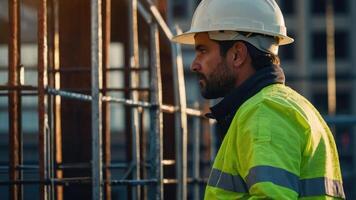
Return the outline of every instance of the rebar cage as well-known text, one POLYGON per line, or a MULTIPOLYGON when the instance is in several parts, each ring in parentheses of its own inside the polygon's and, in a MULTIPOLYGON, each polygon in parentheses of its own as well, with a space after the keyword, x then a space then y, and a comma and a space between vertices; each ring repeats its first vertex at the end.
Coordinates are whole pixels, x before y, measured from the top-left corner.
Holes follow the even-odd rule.
MULTIPOLYGON (((204 118, 199 108, 205 105, 195 105, 195 109, 187 107, 183 64, 180 45, 168 43, 173 34, 160 13, 157 5, 149 0, 142 2, 135 0, 127 2, 128 26, 125 28, 129 39, 124 45, 113 43, 111 34, 112 4, 110 0, 95 0, 70 6, 68 2, 55 0, 40 0, 37 4, 37 46, 37 66, 27 66, 22 64, 21 55, 21 1, 11 0, 8 4, 9 10, 8 83, 0 86, 2 99, 7 101, 8 112, 9 163, 1 167, 2 172, 8 175, 8 180, 0 180, 1 187, 8 185, 8 199, 22 199, 30 193, 38 194, 40 199, 80 199, 84 198, 101 199, 129 198, 134 199, 161 199, 165 197, 188 198, 188 194, 196 199, 201 198, 202 184, 206 183, 208 172, 201 172, 202 166, 209 166, 215 150, 210 132, 213 123, 204 118), (65 16, 73 7, 86 4, 87 8, 85 21, 90 29, 86 37, 90 40, 89 51, 86 62, 88 66, 77 66, 76 62, 64 61, 62 47, 67 49, 63 38, 67 36, 63 27, 65 16), (37 130, 33 131, 37 141, 38 158, 28 164, 23 147, 28 137, 21 119, 30 120, 24 117, 24 101, 32 101, 35 115, 29 122, 37 125, 37 130), (109 56, 112 49, 110 46, 125 48, 125 66, 119 65, 113 66, 109 56), (77 158, 76 151, 79 146, 90 153, 77 158), (173 147, 170 154, 164 159, 164 144, 173 147), (23 80, 25 75, 38 78, 30 84, 23 80), (163 103, 167 93, 172 104, 163 103), (201 154, 201 148, 208 148, 208 153, 201 154), (165 82, 167 73, 171 78, 170 82, 165 82), (114 193, 115 187, 119 187, 120 194, 114 193), (85 135, 73 137, 74 132, 85 135), (171 58, 165 58, 163 54, 170 54, 171 58), (166 189, 171 193, 164 195, 166 189), (76 112, 67 112, 77 108, 76 112), (162 49, 169 51, 162 54, 162 49), (169 66, 161 67, 162 63, 169 66), (71 153, 75 155, 68 159, 71 153)), ((125 3, 115 3, 120 6, 125 3)))

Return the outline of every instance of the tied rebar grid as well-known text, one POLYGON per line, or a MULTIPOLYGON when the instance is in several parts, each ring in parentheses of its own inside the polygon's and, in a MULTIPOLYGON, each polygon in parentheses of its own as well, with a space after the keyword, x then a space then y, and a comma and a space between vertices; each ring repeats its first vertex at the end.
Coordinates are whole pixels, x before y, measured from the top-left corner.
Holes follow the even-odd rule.
MULTIPOLYGON (((28 91, 35 91, 31 95, 38 95, 39 139, 39 164, 40 180, 23 180, 20 176, 8 182, 12 188, 21 188, 23 184, 32 184, 39 183, 41 199, 54 199, 55 185, 62 185, 66 182, 91 183, 93 190, 93 199, 103 199, 103 193, 102 188, 103 184, 115 185, 126 184, 137 186, 148 184, 154 186, 153 193, 156 199, 163 199, 163 184, 178 183, 178 190, 183 192, 182 200, 186 198, 187 183, 186 166, 187 130, 186 121, 187 115, 202 117, 201 111, 187 108, 184 95, 175 101, 178 106, 162 105, 162 89, 159 52, 159 34, 158 25, 164 32, 166 37, 170 39, 172 35, 155 5, 151 1, 147 1, 150 12, 146 11, 142 4, 132 1, 132 15, 137 15, 137 8, 149 21, 151 44, 151 76, 153 80, 150 87, 152 93, 150 102, 140 102, 135 96, 136 90, 132 94, 131 99, 122 99, 101 95, 102 81, 102 43, 101 0, 91 0, 91 24, 92 62, 91 71, 92 75, 91 96, 67 91, 59 90, 59 79, 61 70, 59 66, 58 34, 54 34, 54 60, 53 69, 48 69, 47 5, 47 0, 41 0, 38 6, 38 87, 29 86, 28 91), (103 180, 102 170, 101 117, 101 102, 118 103, 131 106, 133 111, 134 130, 139 128, 138 120, 135 116, 135 111, 138 107, 150 109, 152 119, 151 128, 151 149, 150 154, 152 170, 150 176, 154 178, 140 180, 139 168, 141 165, 139 151, 139 131, 135 131, 133 149, 135 161, 134 174, 134 180, 103 180), (70 178, 62 178, 62 171, 52 163, 55 156, 56 163, 61 162, 61 155, 54 155, 55 148, 60 148, 58 144, 53 147, 53 142, 58 142, 60 129, 52 128, 61 121, 57 115, 53 116, 51 112, 60 110, 60 96, 84 101, 90 101, 92 105, 92 167, 92 179, 70 178), (183 126, 183 139, 184 143, 176 153, 186 155, 179 159, 179 169, 181 164, 185 166, 177 181, 163 178, 163 164, 162 129, 163 123, 162 112, 177 114, 177 121, 176 125, 177 135, 181 135, 178 127, 183 126), (47 72, 53 73, 54 78, 47 76, 47 72), (54 99, 49 99, 48 95, 55 95, 54 99), (48 80, 54 88, 48 87, 48 80), (56 106, 52 110, 47 107, 56 106)), ((131 42, 132 47, 131 72, 138 72, 138 54, 137 27, 137 16, 132 16, 132 34, 133 38, 131 42)), ((182 96, 185 91, 181 89, 184 82, 184 77, 180 79, 176 79, 175 91, 179 91, 175 96, 182 96)), ((58 2, 54 1, 54 13, 55 33, 58 33, 58 2)), ((21 94, 22 89, 26 88, 17 83, 6 88, 15 87, 12 91, 21 94)), ((132 73, 131 88, 137 88, 138 74, 132 73)), ((176 77, 183 74, 183 66, 178 66, 176 77)), ((134 191, 134 198, 140 198, 140 188, 134 191)), ((22 173, 22 169, 17 168, 15 173, 22 173)), ((11 152, 23 152, 16 149, 11 152)), ((21 125, 20 120, 12 120, 17 122, 21 125)), ((9 52, 17 52, 19 48, 9 52)), ((15 54, 8 57, 16 58, 15 54)), ((16 164, 20 166, 21 162, 16 164)))

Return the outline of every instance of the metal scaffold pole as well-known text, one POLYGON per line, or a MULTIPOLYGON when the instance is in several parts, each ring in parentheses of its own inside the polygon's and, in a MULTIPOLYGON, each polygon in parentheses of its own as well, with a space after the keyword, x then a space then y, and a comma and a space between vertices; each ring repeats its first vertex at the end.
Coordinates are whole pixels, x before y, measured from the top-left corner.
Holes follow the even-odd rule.
MULTIPOLYGON (((201 122, 201 118, 196 117, 196 118, 193 119, 193 137, 192 135, 193 141, 192 140, 193 150, 193 156, 192 160, 193 164, 193 174, 192 172, 193 178, 194 180, 198 180, 200 176, 200 142, 201 142, 200 138, 200 134, 201 130, 200 131, 201 122)), ((195 200, 196 200, 200 199, 199 188, 199 184, 200 183, 196 182, 193 187, 193 195, 195 200)))
POLYGON ((92 0, 91 3, 91 91, 92 99, 91 103, 92 115, 92 177, 92 200, 101 200, 103 196, 102 187, 103 182, 102 169, 102 137, 101 102, 101 98, 100 89, 102 86, 102 4, 102 0, 92 0))
MULTIPOLYGON (((46 88, 48 84, 47 71, 48 63, 47 59, 48 59, 47 32, 47 0, 40 0, 38 8, 38 109, 39 131, 39 163, 40 181, 43 181, 49 179, 48 162, 48 148, 47 150, 48 142, 48 134, 47 130, 48 126, 48 116, 46 111, 47 105, 47 101, 46 88)), ((49 199, 49 185, 40 184, 40 198, 43 200, 49 199)))
MULTIPOLYGON (((129 4, 129 21, 130 43, 130 70, 131 68, 130 77, 130 87, 134 88, 139 86, 139 71, 138 73, 139 65, 139 54, 138 31, 137 5, 138 6, 137 0, 131 0, 129 4)), ((137 108, 132 108, 131 112, 132 122, 132 160, 134 165, 133 176, 132 178, 136 180, 140 180, 140 162, 141 158, 140 153, 140 137, 139 135, 140 131, 139 114, 137 108)), ((140 193, 140 186, 133 187, 132 194, 133 199, 140 199, 141 194, 140 193)), ((132 91, 130 96, 133 101, 138 101, 139 97, 138 91, 132 91)))
POLYGON ((162 89, 161 74, 159 43, 159 34, 158 27, 156 23, 152 23, 150 26, 150 32, 151 50, 150 54, 151 60, 151 103, 156 106, 151 107, 150 113, 151 119, 150 144, 150 159, 152 167, 151 171, 152 177, 156 178, 157 182, 156 186, 150 190, 150 199, 154 199, 158 200, 163 198, 164 191, 163 190, 163 166, 162 162, 163 158, 163 147, 162 143, 163 139, 163 117, 160 108, 162 104, 162 89))
MULTIPOLYGON (((110 122, 111 124, 110 117, 110 102, 102 102, 102 114, 103 126, 102 130, 103 136, 103 152, 104 154, 103 161, 105 168, 104 172, 103 177, 106 181, 105 180, 104 195, 104 200, 111 200, 111 185, 109 184, 111 179, 111 171, 109 167, 111 163, 111 135, 110 122)), ((111 0, 104 0, 103 3, 103 70, 103 74, 102 79, 103 77, 102 85, 103 83, 103 89, 108 89, 109 84, 109 75, 108 70, 110 67, 110 51, 111 29, 111 0)), ((108 91, 104 90, 102 94, 106 96, 108 91)))
MULTIPOLYGON (((53 58, 52 69, 54 70, 53 77, 53 85, 55 89, 60 90, 60 79, 61 75, 59 71, 60 67, 60 59, 59 36, 59 0, 52 0, 52 9, 53 37, 53 51, 52 49, 53 58)), ((62 147, 62 141, 61 118, 61 96, 54 96, 53 99, 53 120, 54 128, 53 126, 54 144, 55 149, 54 151, 54 155, 55 162, 54 160, 55 165, 63 162, 62 147)), ((55 195, 57 200, 63 200, 63 186, 56 186, 55 195)), ((63 178, 63 171, 60 169, 55 169, 55 177, 59 179, 63 178)))
MULTIPOLYGON (((181 48, 180 44, 172 44, 172 51, 173 55, 176 59, 173 65, 174 89, 175 101, 175 105, 179 107, 179 111, 175 113, 176 139, 176 163, 177 185, 177 200, 183 200, 187 199, 187 148, 188 139, 187 135, 188 129, 187 121, 186 104, 186 94, 184 78, 184 69, 181 48)), ((181 31, 177 26, 177 34, 181 34, 181 31)))
MULTIPOLYGON (((18 179, 22 179, 22 172, 15 169, 17 166, 22 165, 22 142, 21 113, 21 91, 19 90, 9 91, 9 96, 8 100, 9 104, 9 149, 10 147, 9 156, 10 165, 9 180, 14 181, 18 179)), ((9 23, 10 27, 9 36, 9 53, 8 57, 9 62, 8 85, 10 87, 16 87, 21 85, 20 81, 21 53, 20 24, 20 1, 16 0, 9 0, 9 23)), ((10 196, 9 194, 10 199, 22 199, 23 185, 11 185, 9 188, 10 196)))

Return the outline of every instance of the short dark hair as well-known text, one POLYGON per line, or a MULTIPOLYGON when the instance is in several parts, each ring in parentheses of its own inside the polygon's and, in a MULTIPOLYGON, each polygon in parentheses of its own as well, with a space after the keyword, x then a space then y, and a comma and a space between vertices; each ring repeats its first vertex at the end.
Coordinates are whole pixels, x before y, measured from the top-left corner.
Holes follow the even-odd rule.
MULTIPOLYGON (((278 66, 280 65, 280 59, 278 55, 272 55, 274 54, 264 52, 258 49, 249 43, 244 41, 239 41, 244 43, 247 48, 249 54, 251 58, 252 65, 256 71, 261 69, 267 66, 275 65, 278 66)), ((215 41, 219 44, 220 48, 220 52, 221 56, 225 57, 227 53, 227 51, 238 41, 215 41)))

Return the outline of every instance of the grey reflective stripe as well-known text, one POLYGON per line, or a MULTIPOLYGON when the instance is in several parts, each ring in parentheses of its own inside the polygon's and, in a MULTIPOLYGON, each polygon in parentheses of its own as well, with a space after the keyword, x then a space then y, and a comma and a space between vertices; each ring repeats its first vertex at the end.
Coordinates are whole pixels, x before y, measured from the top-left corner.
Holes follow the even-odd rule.
POLYGON ((254 184, 262 182, 271 182, 277 185, 288 188, 298 193, 300 197, 321 196, 326 195, 339 198, 345 198, 343 187, 341 182, 336 180, 332 180, 324 177, 317 178, 303 179, 300 180, 298 176, 284 169, 268 166, 257 166, 250 169, 249 173, 246 177, 246 184, 241 176, 229 174, 213 168, 208 181, 208 185, 214 187, 220 188, 222 189, 239 193, 248 193, 248 188, 252 187, 254 184))
POLYGON ((240 193, 248 193, 248 191, 245 183, 241 176, 237 175, 232 175, 213 168, 210 174, 209 180, 208 181, 208 185, 214 187, 220 188, 225 190, 240 193))
POLYGON ((249 188, 255 184, 261 182, 271 182, 277 185, 279 185, 288 188, 297 192, 298 194, 299 182, 299 177, 296 175, 283 169, 269 166, 257 166, 252 168, 251 168, 247 177, 246 176, 246 181, 249 188))
POLYGON ((326 195, 324 194, 331 196, 345 199, 345 196, 342 184, 340 181, 332 180, 327 178, 321 177, 319 178, 304 179, 300 180, 300 196, 302 197, 315 196, 326 195))
POLYGON ((298 176, 284 169, 268 166, 257 166, 250 169, 248 176, 246 177, 246 181, 249 188, 255 184, 261 182, 271 182, 277 185, 288 188, 298 193, 300 197, 318 196, 327 195, 340 198, 345 198, 343 187, 341 181, 333 180, 323 177, 318 178, 302 179, 300 181, 298 176))

